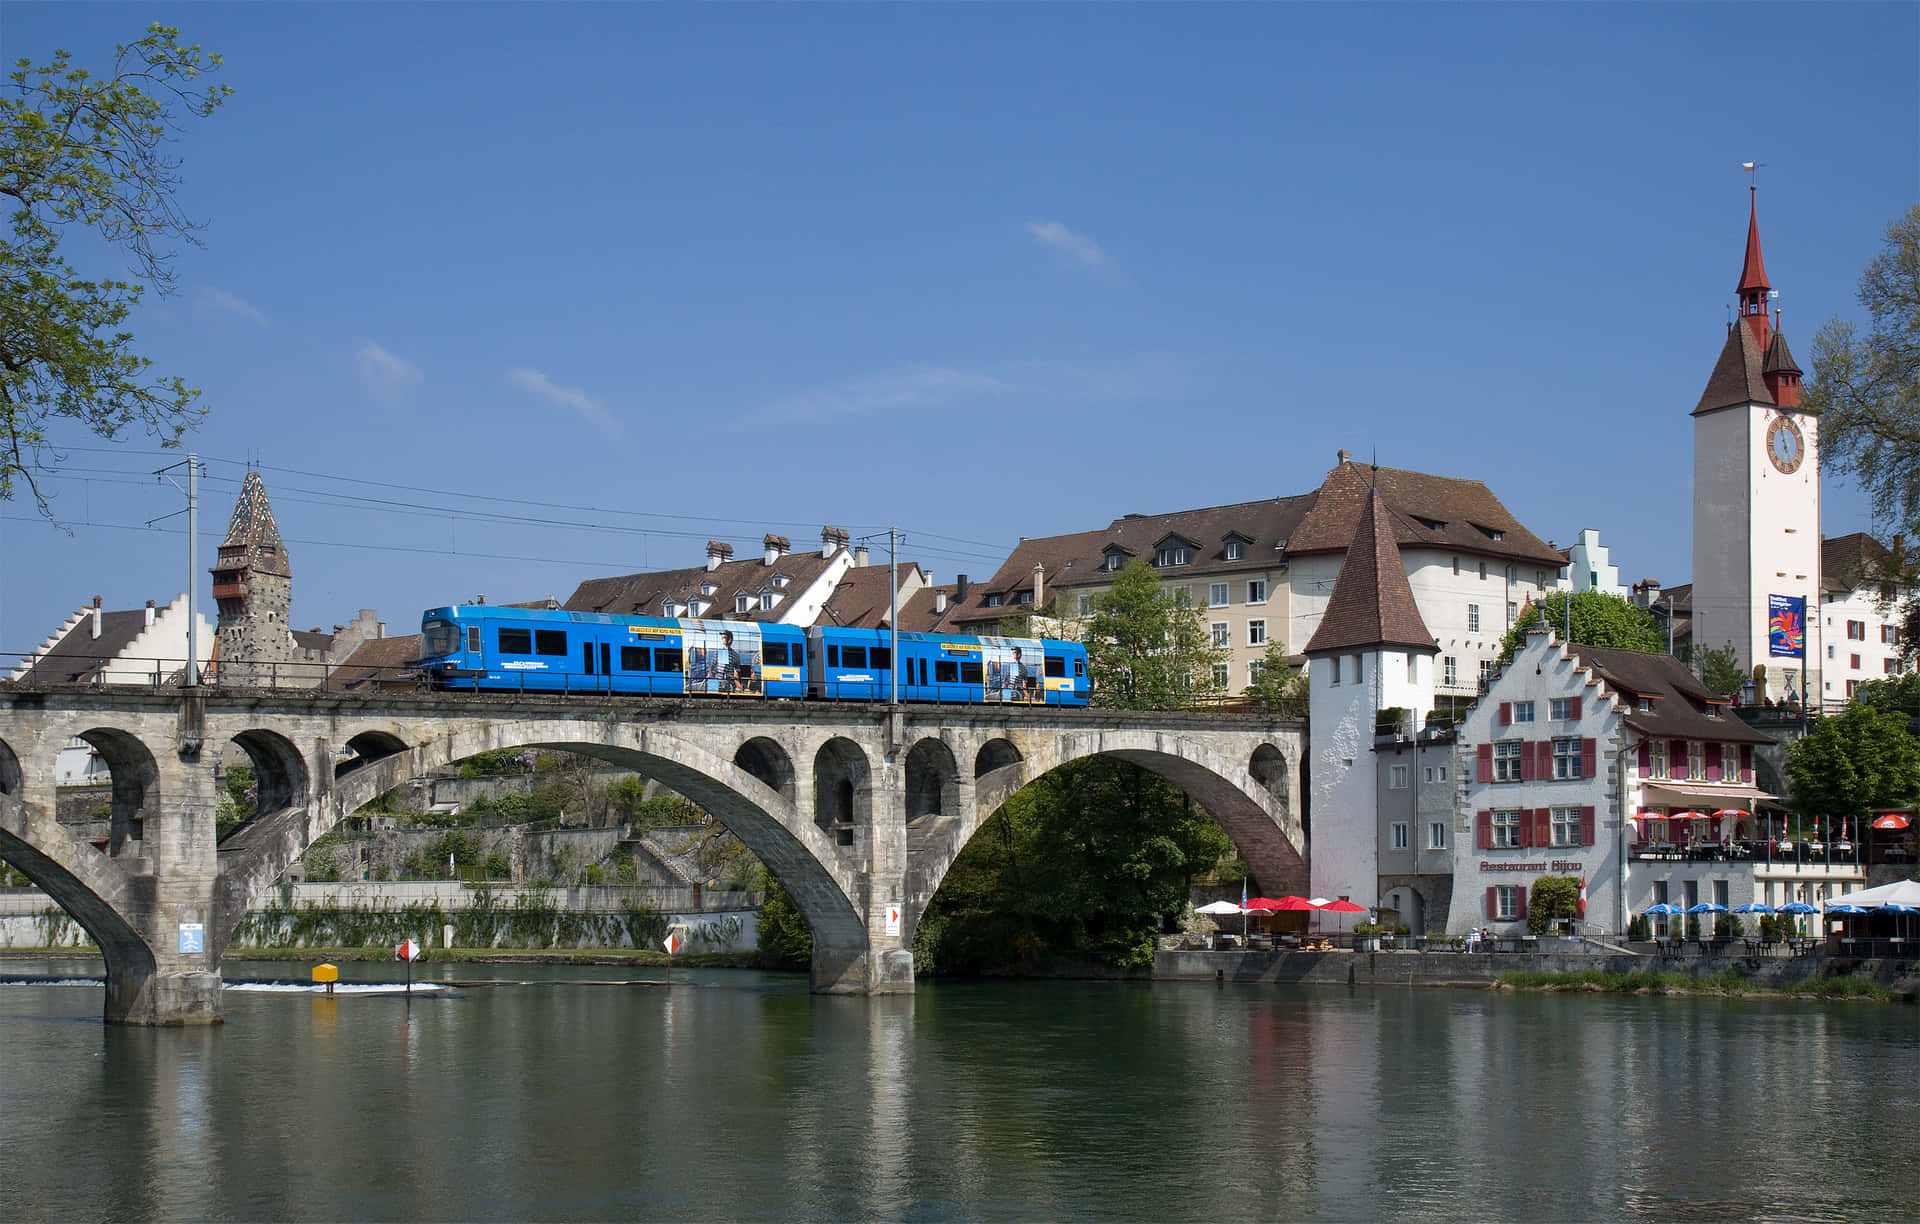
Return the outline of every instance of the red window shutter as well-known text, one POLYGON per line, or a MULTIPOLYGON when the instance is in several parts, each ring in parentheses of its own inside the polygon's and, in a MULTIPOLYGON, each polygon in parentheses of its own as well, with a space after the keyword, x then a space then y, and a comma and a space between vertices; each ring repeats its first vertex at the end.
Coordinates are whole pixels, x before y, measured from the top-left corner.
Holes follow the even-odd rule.
POLYGON ((1687 740, 1675 739, 1670 742, 1669 755, 1669 778, 1684 778, 1688 776, 1687 740))
POLYGON ((1534 742, 1524 741, 1520 745, 1519 773, 1522 781, 1533 780, 1536 776, 1534 765, 1534 742))
POLYGON ((1705 761, 1708 780, 1721 780, 1722 776, 1721 745, 1714 743, 1708 743, 1705 747, 1705 761))
POLYGON ((1753 781, 1752 750, 1751 745, 1742 745, 1740 751, 1740 781, 1749 784, 1753 781))
POLYGON ((1586 805, 1580 808, 1580 841, 1583 846, 1591 846, 1596 844, 1596 810, 1594 806, 1586 805))
POLYGON ((1492 757, 1493 747, 1491 743, 1481 743, 1477 749, 1477 782, 1486 783, 1493 781, 1493 762, 1492 757))
POLYGON ((1550 847, 1552 842, 1551 808, 1538 808, 1534 812, 1536 829, 1534 844, 1539 847, 1550 847))
POLYGON ((1514 919, 1523 921, 1527 915, 1528 889, 1525 885, 1515 886, 1515 906, 1514 919))
POLYGON ((1597 776, 1597 741, 1592 738, 1584 738, 1581 742, 1581 777, 1586 778, 1592 778, 1597 776))
POLYGON ((1537 762, 1536 777, 1543 780, 1550 780, 1554 777, 1553 746, 1551 740, 1544 740, 1537 743, 1537 762))
POLYGON ((1651 761, 1650 742, 1643 740, 1638 747, 1638 771, 1643 778, 1649 775, 1651 770, 1651 761))
POLYGON ((1498 918, 1498 910, 1497 887, 1489 886, 1486 890, 1484 908, 1486 917, 1491 920, 1498 918))
POLYGON ((1487 850, 1492 848, 1491 810, 1482 810, 1477 813, 1476 820, 1476 849, 1487 850))
POLYGON ((1512 719, 1512 706, 1511 702, 1501 702, 1499 705, 1499 722, 1501 726, 1511 725, 1512 719))
POLYGON ((1570 699, 1570 718, 1574 720, 1579 720, 1582 716, 1583 699, 1578 695, 1570 699))
POLYGON ((1533 844, 1532 834, 1533 834, 1532 809, 1520 809, 1518 815, 1517 838, 1520 848, 1530 848, 1533 844))

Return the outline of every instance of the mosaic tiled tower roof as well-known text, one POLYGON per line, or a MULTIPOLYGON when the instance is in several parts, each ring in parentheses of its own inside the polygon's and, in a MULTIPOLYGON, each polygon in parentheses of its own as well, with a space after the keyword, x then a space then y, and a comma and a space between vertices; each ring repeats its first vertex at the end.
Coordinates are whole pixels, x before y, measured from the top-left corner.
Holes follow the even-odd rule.
POLYGON ((291 603, 291 565, 259 473, 250 471, 244 478, 227 534, 219 546, 213 573, 213 593, 218 606, 219 684, 264 684, 273 676, 272 665, 293 660, 295 644, 288 621, 291 603))

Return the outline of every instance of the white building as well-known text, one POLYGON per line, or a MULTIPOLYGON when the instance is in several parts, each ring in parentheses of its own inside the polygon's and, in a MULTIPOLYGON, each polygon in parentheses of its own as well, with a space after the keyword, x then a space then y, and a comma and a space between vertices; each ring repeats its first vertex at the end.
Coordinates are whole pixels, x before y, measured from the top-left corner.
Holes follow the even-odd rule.
MULTIPOLYGON (((13 668, 7 679, 37 684, 153 685, 178 683, 187 655, 187 596, 183 593, 162 608, 150 599, 144 608, 121 611, 103 610, 100 596, 76 611, 13 668)), ((209 661, 215 640, 213 628, 204 616, 195 616, 195 656, 203 668, 209 661)))
POLYGON ((1610 562, 1609 549, 1600 542, 1599 532, 1594 528, 1581 529, 1575 544, 1565 550, 1566 560, 1555 582, 1555 590, 1577 592, 1595 590, 1624 599, 1630 594, 1620 580, 1618 566, 1610 562))
POLYGON ((1823 705, 1834 710, 1854 698, 1863 683, 1901 673, 1899 625, 1896 609, 1882 607, 1874 577, 1877 567, 1890 559, 1888 549, 1863 532, 1822 541, 1822 600, 1819 619, 1825 646, 1821 664, 1823 705))

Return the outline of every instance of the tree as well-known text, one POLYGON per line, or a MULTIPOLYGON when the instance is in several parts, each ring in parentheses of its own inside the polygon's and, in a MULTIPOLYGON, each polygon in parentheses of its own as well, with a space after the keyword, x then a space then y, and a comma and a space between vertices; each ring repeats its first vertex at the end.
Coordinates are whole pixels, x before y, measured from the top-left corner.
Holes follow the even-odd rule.
POLYGON ((1540 876, 1533 881, 1527 907, 1528 932, 1535 935, 1546 933, 1555 919, 1576 917, 1579 888, 1579 878, 1560 876, 1540 876))
POLYGON ((1094 600, 1094 614, 1086 629, 1089 674, 1093 684, 1093 703, 1111 708, 1172 710, 1190 708, 1197 696, 1215 689, 1214 665, 1225 659, 1225 652, 1213 647, 1208 629, 1197 608, 1169 596, 1146 561, 1137 557, 1119 571, 1112 586, 1094 600))
POLYGON ((1909 729, 1920 736, 1920 672, 1910 672, 1898 676, 1863 683, 1857 693, 1855 700, 1860 704, 1884 713, 1895 714, 1906 720, 1909 729))
POLYGON ((1747 672, 1739 665, 1733 644, 1729 641, 1721 648, 1702 647, 1696 651, 1697 674, 1705 687, 1717 695, 1730 698, 1739 694, 1748 680, 1747 672))
MULTIPOLYGON (((1651 613, 1626 599, 1602 592, 1592 590, 1571 594, 1572 643, 1664 653, 1666 649, 1666 634, 1651 613)), ((1503 639, 1500 661, 1503 666, 1513 658, 1531 628, 1540 622, 1544 608, 1556 636, 1566 638, 1567 595, 1554 593, 1541 604, 1533 604, 1523 611, 1503 639)))
POLYGON ((50 508, 35 476, 56 453, 50 429, 67 420, 109 439, 137 425, 171 447, 202 414, 193 404, 200 393, 177 377, 149 376, 150 361, 132 350, 133 336, 121 326, 148 287, 164 295, 173 291, 172 239, 198 244, 197 226, 178 207, 179 163, 165 148, 181 128, 177 114, 205 117, 220 107, 232 91, 224 84, 202 88, 196 80, 221 65, 221 57, 178 42, 178 31, 155 23, 140 40, 117 47, 110 74, 101 78, 73 65, 68 51, 57 51, 48 65, 16 61, 0 103, 0 192, 15 201, 9 237, 0 240, 0 499, 12 498, 16 478, 24 482, 44 515, 50 508), (84 279, 62 253, 62 242, 76 227, 118 249, 130 260, 130 279, 84 279))
POLYGON ((1288 662, 1285 647, 1276 641, 1271 643, 1256 664, 1254 677, 1242 694, 1254 708, 1274 713, 1298 713, 1306 693, 1306 674, 1288 662))
POLYGON ((1920 797, 1920 744, 1908 733, 1906 717, 1854 703, 1841 715, 1817 720, 1808 734, 1791 747, 1786 768, 1795 805, 1802 815, 1865 816, 1872 808, 1899 806, 1920 797))

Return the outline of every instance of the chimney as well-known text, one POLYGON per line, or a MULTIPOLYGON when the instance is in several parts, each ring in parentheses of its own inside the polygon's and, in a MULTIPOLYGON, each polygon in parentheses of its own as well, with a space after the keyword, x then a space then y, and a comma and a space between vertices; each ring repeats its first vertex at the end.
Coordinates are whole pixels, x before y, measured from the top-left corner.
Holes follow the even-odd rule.
MULTIPOLYGON (((337 623, 333 625, 333 636, 337 638, 344 632, 345 625, 337 623)), ((318 632, 317 627, 314 632, 318 632)))
POLYGON ((100 637, 102 630, 102 597, 98 595, 93 597, 91 608, 91 637, 96 640, 100 637))
POLYGON ((476 596, 475 604, 479 606, 486 606, 486 595, 482 593, 476 596))
POLYGON ((936 591, 934 595, 934 610, 936 614, 944 614, 947 610, 947 594, 943 591, 936 591))
POLYGON ((146 601, 144 613, 144 621, 146 629, 153 626, 156 616, 155 600, 150 599, 146 601))
POLYGON ((863 568, 870 564, 869 549, 864 543, 855 548, 854 555, 854 566, 863 568))
POLYGON ((1337 462, 1343 465, 1349 462, 1351 458, 1351 452, 1343 448, 1337 451, 1337 462))
POLYGON ((967 574, 959 573, 956 577, 956 590, 954 598, 956 603, 964 603, 969 587, 969 579, 967 574))
POLYGON ((1033 568, 1033 605, 1036 611, 1042 610, 1045 600, 1044 591, 1044 568, 1042 564, 1036 563, 1033 568))
POLYGON ((384 639, 387 635, 385 622, 376 622, 376 637, 384 639))
POLYGON ((705 568, 708 572, 714 571, 722 564, 732 559, 733 550, 731 545, 720 541, 709 540, 707 544, 707 552, 705 568))
POLYGON ((829 525, 823 527, 821 536, 822 548, 821 555, 823 559, 828 559, 834 556, 837 550, 845 547, 849 539, 848 532, 840 528, 829 525))
POLYGON ((774 564, 791 549, 790 540, 786 537, 769 533, 763 538, 764 554, 763 564, 770 566, 774 564))

